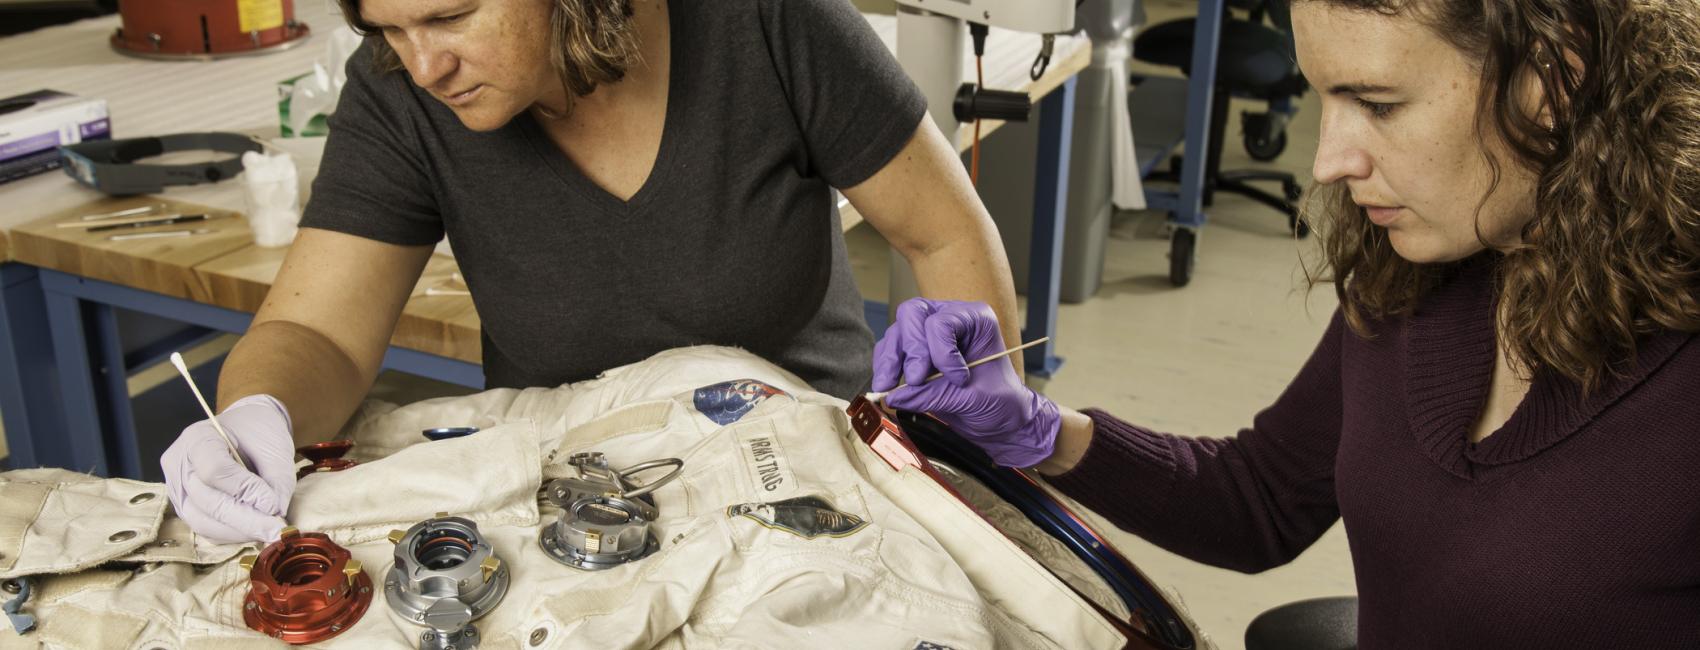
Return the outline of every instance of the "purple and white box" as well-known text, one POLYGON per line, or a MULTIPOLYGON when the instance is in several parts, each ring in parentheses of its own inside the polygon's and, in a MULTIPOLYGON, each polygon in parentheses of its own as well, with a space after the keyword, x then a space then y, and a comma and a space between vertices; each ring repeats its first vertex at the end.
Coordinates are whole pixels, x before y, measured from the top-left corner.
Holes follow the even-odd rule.
POLYGON ((84 141, 110 139, 110 123, 107 102, 102 99, 89 99, 51 90, 41 90, 0 100, 0 183, 6 182, 58 168, 62 163, 57 147, 84 141))

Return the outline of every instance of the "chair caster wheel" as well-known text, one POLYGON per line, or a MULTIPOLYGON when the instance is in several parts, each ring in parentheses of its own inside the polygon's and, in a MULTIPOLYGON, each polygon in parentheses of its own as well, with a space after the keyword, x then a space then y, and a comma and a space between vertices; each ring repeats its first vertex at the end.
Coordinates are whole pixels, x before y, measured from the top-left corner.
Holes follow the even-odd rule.
POLYGON ((1171 240, 1170 263, 1170 283, 1176 287, 1184 287, 1188 285, 1192 277, 1196 264, 1197 242, 1197 231, 1191 228, 1179 227, 1174 230, 1171 240))

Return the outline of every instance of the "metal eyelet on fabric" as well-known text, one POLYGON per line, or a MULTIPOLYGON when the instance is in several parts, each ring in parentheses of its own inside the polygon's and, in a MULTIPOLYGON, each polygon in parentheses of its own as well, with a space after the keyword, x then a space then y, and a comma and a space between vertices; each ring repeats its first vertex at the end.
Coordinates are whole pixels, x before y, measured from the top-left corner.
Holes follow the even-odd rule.
POLYGON ((121 543, 132 539, 137 536, 137 532, 132 530, 123 530, 109 536, 109 542, 114 543, 121 543))
POLYGON ((534 647, 539 646, 548 638, 549 634, 547 629, 540 627, 533 630, 528 637, 529 645, 534 647))
POLYGON ((247 627, 294 645, 321 641, 334 637, 355 624, 367 610, 372 598, 372 581, 360 563, 346 550, 321 533, 301 533, 292 527, 284 527, 278 541, 267 546, 259 554, 241 557, 240 565, 249 572, 250 590, 245 600, 243 617, 247 627))
POLYGON ((561 563, 585 570, 608 569, 643 558, 660 548, 651 528, 659 515, 650 493, 679 476, 684 461, 674 458, 653 460, 618 471, 610 470, 603 453, 576 453, 568 460, 579 476, 554 480, 547 486, 545 497, 563 510, 558 520, 540 531, 539 543, 549 556, 561 563), (632 477, 640 473, 669 466, 674 469, 660 478, 645 484, 637 484, 632 477))
POLYGON ((35 629, 37 622, 35 617, 24 612, 23 608, 30 598, 33 590, 33 578, 25 576, 6 580, 0 583, 0 590, 8 596, 0 608, 9 620, 15 632, 19 635, 27 634, 35 629))
POLYGON ((439 513, 437 517, 416 524, 407 531, 391 531, 389 538, 395 545, 394 562, 385 579, 385 595, 390 608, 404 619, 432 628, 419 636, 422 650, 469 650, 479 646, 479 632, 473 623, 496 607, 507 592, 511 575, 507 564, 502 562, 471 520, 439 513))
POLYGON ((297 478, 299 479, 316 472, 340 471, 358 465, 357 461, 342 458, 352 449, 353 442, 348 440, 334 440, 307 445, 300 446, 295 450, 312 464, 298 470, 297 478))
POLYGON ((130 504, 137 505, 150 501, 157 496, 155 493, 147 492, 145 493, 140 493, 132 497, 129 501, 130 504))

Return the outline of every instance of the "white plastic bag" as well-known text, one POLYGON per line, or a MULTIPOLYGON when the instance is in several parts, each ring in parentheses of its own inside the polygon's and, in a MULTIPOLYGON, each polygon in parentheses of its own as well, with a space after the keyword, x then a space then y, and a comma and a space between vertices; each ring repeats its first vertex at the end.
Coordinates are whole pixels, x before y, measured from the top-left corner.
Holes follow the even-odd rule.
POLYGON ((305 133, 309 122, 315 117, 334 113, 341 90, 346 82, 346 61, 364 39, 344 23, 330 29, 324 54, 314 62, 314 68, 310 75, 299 80, 291 86, 289 99, 289 128, 295 133, 305 133))

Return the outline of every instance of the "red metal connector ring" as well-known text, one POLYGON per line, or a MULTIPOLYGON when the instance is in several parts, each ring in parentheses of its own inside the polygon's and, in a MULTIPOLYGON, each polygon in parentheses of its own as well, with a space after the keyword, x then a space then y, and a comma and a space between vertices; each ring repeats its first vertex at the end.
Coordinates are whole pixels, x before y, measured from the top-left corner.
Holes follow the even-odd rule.
POLYGON ((317 472, 339 471, 357 465, 357 461, 343 458, 353 446, 353 442, 348 440, 333 440, 298 447, 296 451, 313 464, 299 469, 297 479, 302 478, 309 474, 317 472))
POLYGON ((250 589, 245 600, 243 618, 248 627, 290 644, 313 643, 334 637, 355 624, 366 611, 372 599, 372 581, 357 559, 322 533, 301 533, 292 527, 285 527, 278 541, 267 546, 257 555, 244 556, 239 562, 249 571, 250 589))

